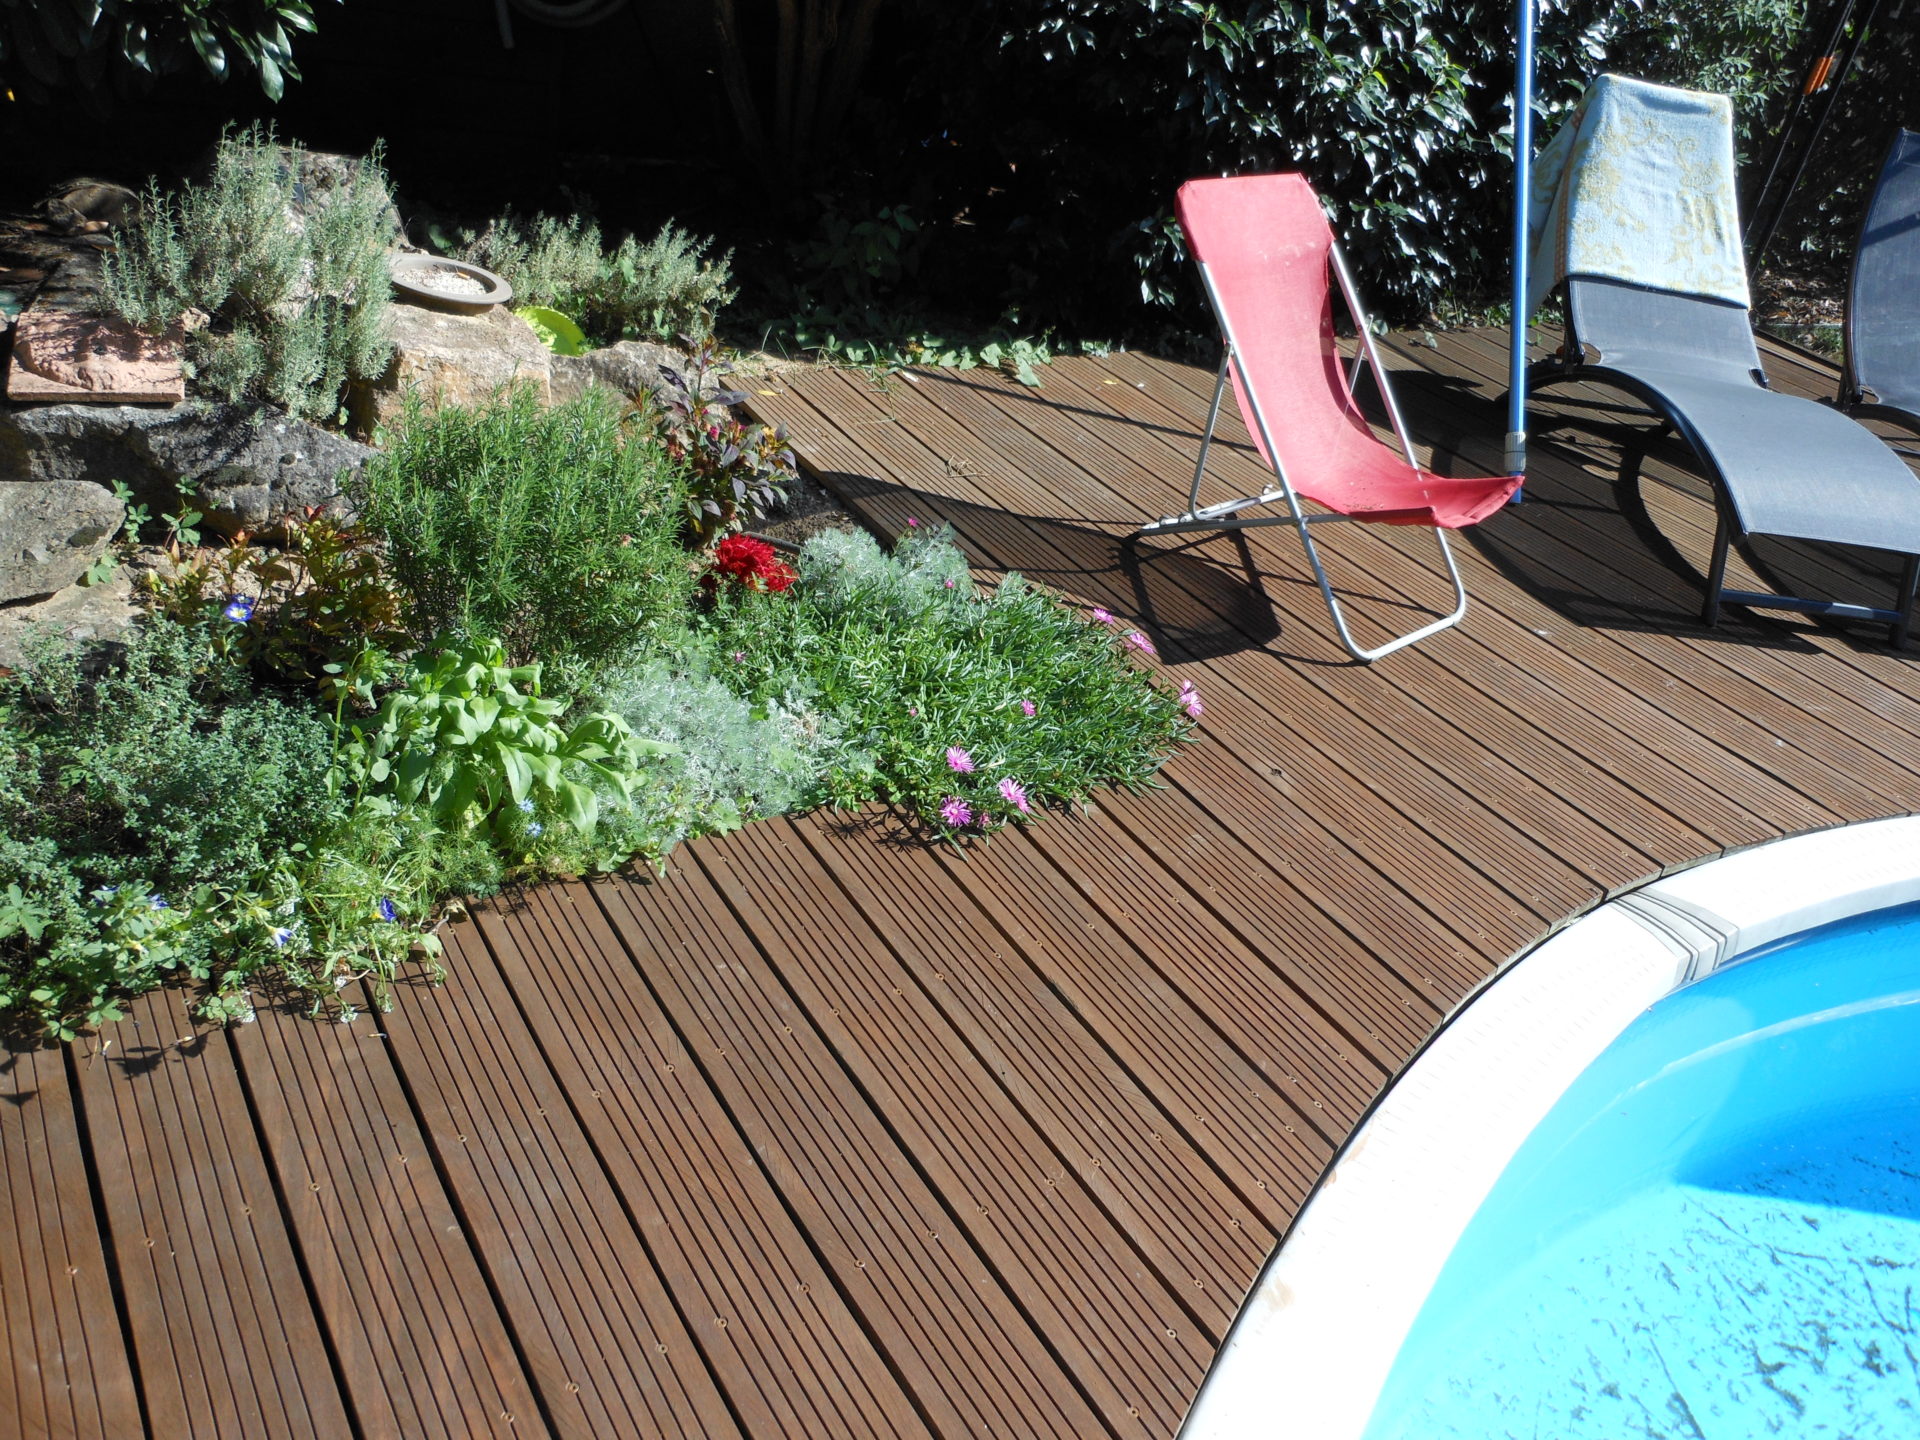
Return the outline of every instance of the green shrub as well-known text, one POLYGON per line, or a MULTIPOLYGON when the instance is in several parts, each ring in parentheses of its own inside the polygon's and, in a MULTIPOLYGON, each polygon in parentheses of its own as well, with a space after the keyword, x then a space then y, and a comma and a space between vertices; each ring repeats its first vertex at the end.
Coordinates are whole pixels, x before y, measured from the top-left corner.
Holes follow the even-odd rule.
POLYGON ((807 542, 800 555, 798 584, 779 594, 729 586, 718 595, 704 635, 718 676, 763 706, 803 695, 809 706, 839 722, 849 748, 824 777, 823 791, 845 806, 876 798, 902 805, 950 834, 1012 820, 1051 804, 1083 799, 1102 783, 1145 784, 1189 728, 1181 709, 1198 712, 1198 701, 1166 694, 1126 655, 1146 652, 1146 637, 1083 620, 1056 599, 1010 574, 991 594, 976 595, 963 554, 943 535, 911 536, 888 557, 866 533, 828 532, 807 542))
MULTIPOLYGON (((825 797, 824 777, 837 770, 850 774, 870 768, 870 761, 844 739, 845 725, 796 693, 750 702, 713 674, 706 656, 696 650, 669 661, 656 659, 623 667, 605 679, 595 706, 622 716, 634 732, 669 747, 649 764, 625 793, 604 796, 596 845, 577 848, 568 869, 609 868, 638 855, 658 867, 677 844, 694 836, 726 832, 751 820, 805 808, 825 797)), ((720 666, 738 670, 740 663, 723 657, 720 666)))
POLYGON ((386 325, 391 283, 387 263, 391 199, 377 159, 362 160, 355 173, 297 222, 293 213, 301 149, 276 144, 271 133, 256 127, 221 138, 210 179, 169 195, 151 187, 138 220, 120 236, 118 251, 107 258, 104 298, 111 311, 143 329, 165 328, 197 310, 208 322, 189 336, 187 356, 196 389, 225 399, 266 398, 306 418, 325 419, 337 414, 343 388, 350 380, 378 377, 391 354, 386 325))
POLYGON ((566 404, 547 409, 523 386, 483 407, 409 411, 360 480, 362 515, 388 538, 390 570, 411 597, 410 630, 422 641, 441 634, 499 637, 512 665, 543 661, 558 688, 578 692, 592 671, 649 644, 670 642, 682 625, 691 585, 688 558, 678 544, 683 502, 680 478, 650 430, 625 411, 617 398, 596 389, 566 404))
MULTIPOLYGON (((935 122, 870 124, 847 186, 866 203, 837 202, 848 215, 908 204, 922 225, 912 239, 923 296, 983 318, 1017 304, 1025 324, 1083 335, 1141 328, 1140 302, 1181 307, 1191 329, 1211 330, 1171 222, 1175 189, 1193 175, 1301 168, 1327 201, 1370 302, 1388 318, 1418 318, 1446 294, 1472 300, 1498 290, 1507 269, 1514 5, 1508 0, 1392 0, 1307 5, 1285 0, 1223 5, 1204 0, 997 0, 969 6, 920 4, 871 79, 871 117, 935 116, 935 122)), ((1732 84, 1749 126, 1793 69, 1783 61, 1806 0, 1540 0, 1537 131, 1543 140, 1593 75, 1614 67, 1678 85, 1732 84)), ((884 267, 853 243, 841 261, 879 288, 884 267)))
POLYGON ((731 251, 716 260, 707 257, 712 241, 697 238, 668 223, 644 245, 629 234, 609 253, 596 223, 576 215, 565 220, 543 215, 530 221, 510 214, 499 217, 459 248, 460 257, 494 271, 509 282, 519 303, 549 307, 567 315, 602 344, 628 338, 672 340, 684 335, 698 342, 710 338, 716 313, 734 298, 729 272, 731 251))

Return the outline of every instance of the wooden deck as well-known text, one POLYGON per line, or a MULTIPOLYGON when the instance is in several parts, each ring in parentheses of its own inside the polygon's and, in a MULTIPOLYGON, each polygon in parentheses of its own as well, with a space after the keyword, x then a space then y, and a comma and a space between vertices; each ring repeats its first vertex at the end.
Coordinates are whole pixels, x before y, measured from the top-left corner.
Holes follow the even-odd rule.
MULTIPOLYGON (((1717 633, 1693 622, 1710 519, 1699 485, 1663 461, 1624 508, 1610 481, 1623 417, 1570 390, 1546 403, 1528 505, 1496 516, 1460 547, 1474 606, 1464 625, 1371 668, 1347 665, 1289 536, 1125 544, 1138 522, 1178 507, 1211 373, 1125 354, 1054 364, 1034 391, 981 371, 870 379, 825 371, 765 385, 754 403, 789 425, 805 463, 879 529, 949 521, 986 573, 1012 568, 1140 621, 1208 706, 1203 734, 1150 794, 1102 796, 1087 818, 1057 817, 959 856, 903 844, 881 816, 781 819, 687 849, 668 880, 556 885, 491 904, 450 934, 448 986, 405 992, 395 1012, 324 1027, 265 1010, 255 1026, 196 1033, 177 994, 150 996, 95 1040, 6 1056, 0 1075, 0 1436, 1129 1437, 1170 1437, 1251 1277, 1369 1101, 1455 1003, 1507 958, 1609 894, 1668 868, 1793 832, 1914 810, 1920 791, 1920 667, 1874 636, 1733 612, 1717 633)), ((1410 418, 1442 469, 1497 465, 1502 334, 1396 338, 1410 418)), ((1424 532, 1341 530, 1328 545, 1369 635, 1442 595, 1424 532)), ((1766 545, 1756 563, 1809 590, 1892 587, 1885 558, 1766 545)), ((1828 368, 1775 347, 1768 362, 1785 389, 1831 390, 1828 368)), ((1221 486, 1251 481, 1245 444, 1216 449, 1221 486)))

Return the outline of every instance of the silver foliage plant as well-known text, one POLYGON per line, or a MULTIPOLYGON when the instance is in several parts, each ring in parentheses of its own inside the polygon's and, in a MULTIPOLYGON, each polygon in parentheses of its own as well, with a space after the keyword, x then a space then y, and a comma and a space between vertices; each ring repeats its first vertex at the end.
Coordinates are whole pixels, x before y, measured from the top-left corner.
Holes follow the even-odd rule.
POLYGON ((121 234, 117 251, 107 259, 103 300, 112 313, 146 330, 191 320, 187 357, 196 390, 227 400, 268 399, 307 419, 335 416, 348 381, 376 378, 388 364, 389 246, 393 202, 377 156, 356 161, 321 198, 302 186, 302 147, 277 144, 271 132, 254 127, 221 138, 209 179, 171 193, 150 186, 139 220, 121 234))

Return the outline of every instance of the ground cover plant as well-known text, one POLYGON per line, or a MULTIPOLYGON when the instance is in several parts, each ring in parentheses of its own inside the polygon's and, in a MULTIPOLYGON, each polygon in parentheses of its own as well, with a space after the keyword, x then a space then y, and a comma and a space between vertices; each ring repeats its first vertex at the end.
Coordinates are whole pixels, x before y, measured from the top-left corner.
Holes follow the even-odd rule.
POLYGON ((860 763, 835 767, 824 777, 826 792, 836 805, 888 801, 949 836, 976 833, 1087 797, 1099 784, 1145 784, 1202 710, 1197 694, 1165 692, 1136 661, 1154 653, 1149 638, 1100 610, 1085 618, 1015 574, 984 595, 976 592, 965 557, 946 534, 915 524, 890 556, 865 532, 822 534, 801 549, 794 585, 780 589, 736 582, 723 587, 701 631, 717 673, 758 704, 778 704, 797 696, 841 722, 846 738, 859 747, 860 763))
POLYGON ((390 352, 387 329, 392 201, 377 157, 361 161, 326 200, 295 216, 302 147, 278 145, 271 132, 255 127, 221 137, 208 179, 169 193, 150 186, 137 219, 123 230, 106 262, 103 300, 114 313, 142 329, 159 330, 193 319, 186 356, 195 390, 230 400, 266 398, 307 419, 333 419, 348 381, 376 378, 385 368, 390 352))

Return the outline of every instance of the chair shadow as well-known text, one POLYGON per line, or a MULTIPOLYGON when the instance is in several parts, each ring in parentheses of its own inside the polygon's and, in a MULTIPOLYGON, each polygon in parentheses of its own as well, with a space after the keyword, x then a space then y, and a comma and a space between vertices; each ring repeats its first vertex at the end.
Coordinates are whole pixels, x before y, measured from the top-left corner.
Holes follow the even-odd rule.
POLYGON ((985 568, 1017 572, 1083 603, 1136 619, 1168 661, 1187 662, 1258 650, 1278 654, 1302 664, 1331 663, 1315 636, 1298 652, 1275 644, 1285 638, 1285 625, 1267 590, 1268 583, 1308 583, 1264 574, 1242 536, 1235 534, 1172 537, 1180 543, 1164 546, 1142 543, 1132 532, 1116 533, 1077 517, 1024 513, 969 501, 858 472, 822 469, 815 477, 852 509, 881 528, 902 524, 904 515, 951 526, 957 542, 973 562, 985 568))

